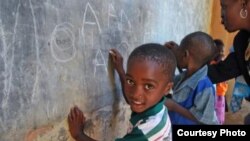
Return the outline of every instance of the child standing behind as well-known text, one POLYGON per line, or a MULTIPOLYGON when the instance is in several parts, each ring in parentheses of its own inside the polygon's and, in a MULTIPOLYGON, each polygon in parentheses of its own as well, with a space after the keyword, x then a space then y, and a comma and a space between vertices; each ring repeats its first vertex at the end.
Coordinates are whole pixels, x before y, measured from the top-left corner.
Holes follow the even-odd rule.
POLYGON ((173 91, 172 99, 167 99, 166 104, 170 112, 169 112, 172 124, 179 124, 183 125, 196 124, 218 124, 217 117, 215 111, 215 90, 210 80, 207 75, 207 63, 209 63, 212 58, 213 54, 215 50, 215 46, 212 38, 207 34, 203 32, 195 32, 188 35, 181 41, 180 46, 177 46, 177 43, 169 42, 165 44, 166 47, 171 48, 176 57, 177 61, 177 66, 181 69, 185 69, 182 73, 175 77, 173 91))
MULTIPOLYGON (((171 123, 169 118, 167 109, 164 104, 165 100, 164 94, 169 92, 172 87, 173 83, 173 79, 174 73, 176 66, 176 61, 174 56, 170 50, 161 45, 157 44, 145 44, 141 46, 136 48, 129 56, 127 64, 127 71, 123 78, 124 78, 123 85, 124 87, 125 97, 132 111, 130 122, 131 122, 131 127, 128 133, 122 138, 116 139, 116 141, 152 141, 159 140, 170 141, 172 140, 171 127, 171 123)), ((73 138, 77 141, 95 141, 88 136, 83 132, 82 133, 85 122, 85 118, 83 112, 79 108, 75 107, 71 109, 68 118, 69 130, 73 138)), ((116 52, 111 53, 113 59, 116 59, 116 52)))
MULTIPOLYGON (((225 118, 225 112, 227 108, 227 104, 226 102, 225 95, 228 89, 228 85, 226 81, 224 82, 217 83, 215 86, 216 88, 216 95, 215 106, 216 114, 218 118, 219 124, 224 124, 225 118)), ((215 57, 211 62, 211 64, 216 64, 223 60, 224 56, 224 43, 219 39, 215 39, 214 41, 217 48, 217 52, 215 57)))

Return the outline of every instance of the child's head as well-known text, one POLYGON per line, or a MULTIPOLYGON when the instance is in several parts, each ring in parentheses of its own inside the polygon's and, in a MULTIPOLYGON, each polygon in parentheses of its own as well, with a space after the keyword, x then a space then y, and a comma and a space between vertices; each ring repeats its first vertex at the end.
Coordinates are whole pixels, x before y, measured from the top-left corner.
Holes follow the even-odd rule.
POLYGON ((199 32, 194 32, 185 36, 183 40, 181 42, 179 47, 174 50, 175 55, 176 55, 178 66, 179 68, 184 69, 182 68, 190 69, 190 68, 194 69, 198 69, 202 66, 208 63, 212 59, 215 48, 215 45, 213 40, 211 36, 203 32, 197 31, 199 32))
POLYGON ((158 103, 162 98, 172 87, 173 83, 173 79, 176 66, 176 61, 174 56, 170 50, 162 45, 158 44, 150 43, 152 44, 145 44, 138 47, 133 50, 128 59, 127 66, 126 79, 125 90, 125 94, 132 111, 138 113, 140 113, 148 109, 158 103))
POLYGON ((222 60, 224 57, 224 44, 222 40, 218 39, 214 39, 214 42, 216 46, 216 51, 214 59, 214 61, 218 62, 222 60))

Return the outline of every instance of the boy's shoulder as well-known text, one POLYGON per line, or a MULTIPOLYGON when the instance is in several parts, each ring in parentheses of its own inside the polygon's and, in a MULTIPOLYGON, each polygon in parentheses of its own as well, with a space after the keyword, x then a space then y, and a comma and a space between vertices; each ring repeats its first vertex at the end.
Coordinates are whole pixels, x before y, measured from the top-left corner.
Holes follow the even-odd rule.
POLYGON ((209 88, 214 88, 214 86, 209 77, 207 76, 204 77, 198 81, 196 88, 197 89, 199 90, 209 88))
POLYGON ((198 75, 200 79, 198 79, 196 89, 203 89, 210 88, 210 87, 214 88, 214 86, 211 80, 208 76, 207 74, 208 70, 208 66, 207 65, 203 66, 202 68, 200 68, 198 73, 201 75, 198 75))
POLYGON ((209 66, 205 65, 204 66, 196 70, 197 71, 190 76, 193 77, 199 80, 200 78, 200 80, 203 79, 205 78, 206 80, 207 78, 204 77, 207 77, 208 67, 209 66))
POLYGON ((194 88, 201 83, 212 84, 211 80, 210 79, 209 77, 208 79, 207 72, 208 68, 207 65, 204 66, 203 67, 199 69, 184 81, 183 80, 185 76, 186 71, 176 76, 174 80, 174 85, 179 85, 180 87, 180 82, 182 86, 188 86, 192 88, 192 89, 196 89, 194 88))

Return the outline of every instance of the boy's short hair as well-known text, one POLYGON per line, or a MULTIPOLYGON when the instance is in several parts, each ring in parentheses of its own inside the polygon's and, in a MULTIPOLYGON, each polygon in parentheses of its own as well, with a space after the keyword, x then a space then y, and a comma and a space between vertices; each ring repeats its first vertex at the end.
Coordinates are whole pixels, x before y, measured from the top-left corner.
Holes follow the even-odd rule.
POLYGON ((214 56, 214 54, 213 54, 216 48, 215 45, 213 38, 208 34, 204 32, 198 31, 196 32, 191 33, 184 37, 185 38, 181 41, 181 45, 185 46, 185 48, 189 50, 195 60, 201 64, 205 64, 211 61, 214 56))
POLYGON ((153 61, 157 63, 162 66, 163 70, 167 77, 170 81, 173 81, 173 79, 176 67, 176 61, 175 57, 172 52, 172 51, 160 44, 154 43, 147 43, 149 44, 144 44, 134 49, 130 55, 129 54, 128 63, 129 65, 129 62, 136 58, 140 58, 140 59, 153 61))

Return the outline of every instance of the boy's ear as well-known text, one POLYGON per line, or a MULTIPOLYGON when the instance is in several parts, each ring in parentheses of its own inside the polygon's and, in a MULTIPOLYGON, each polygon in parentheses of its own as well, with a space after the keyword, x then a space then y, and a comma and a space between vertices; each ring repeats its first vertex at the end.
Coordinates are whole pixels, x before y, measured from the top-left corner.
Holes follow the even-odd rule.
POLYGON ((174 83, 172 82, 171 82, 167 83, 167 84, 164 91, 166 95, 167 92, 168 94, 169 92, 172 88, 174 83))
POLYGON ((190 54, 188 50, 185 50, 185 58, 187 58, 190 54))

